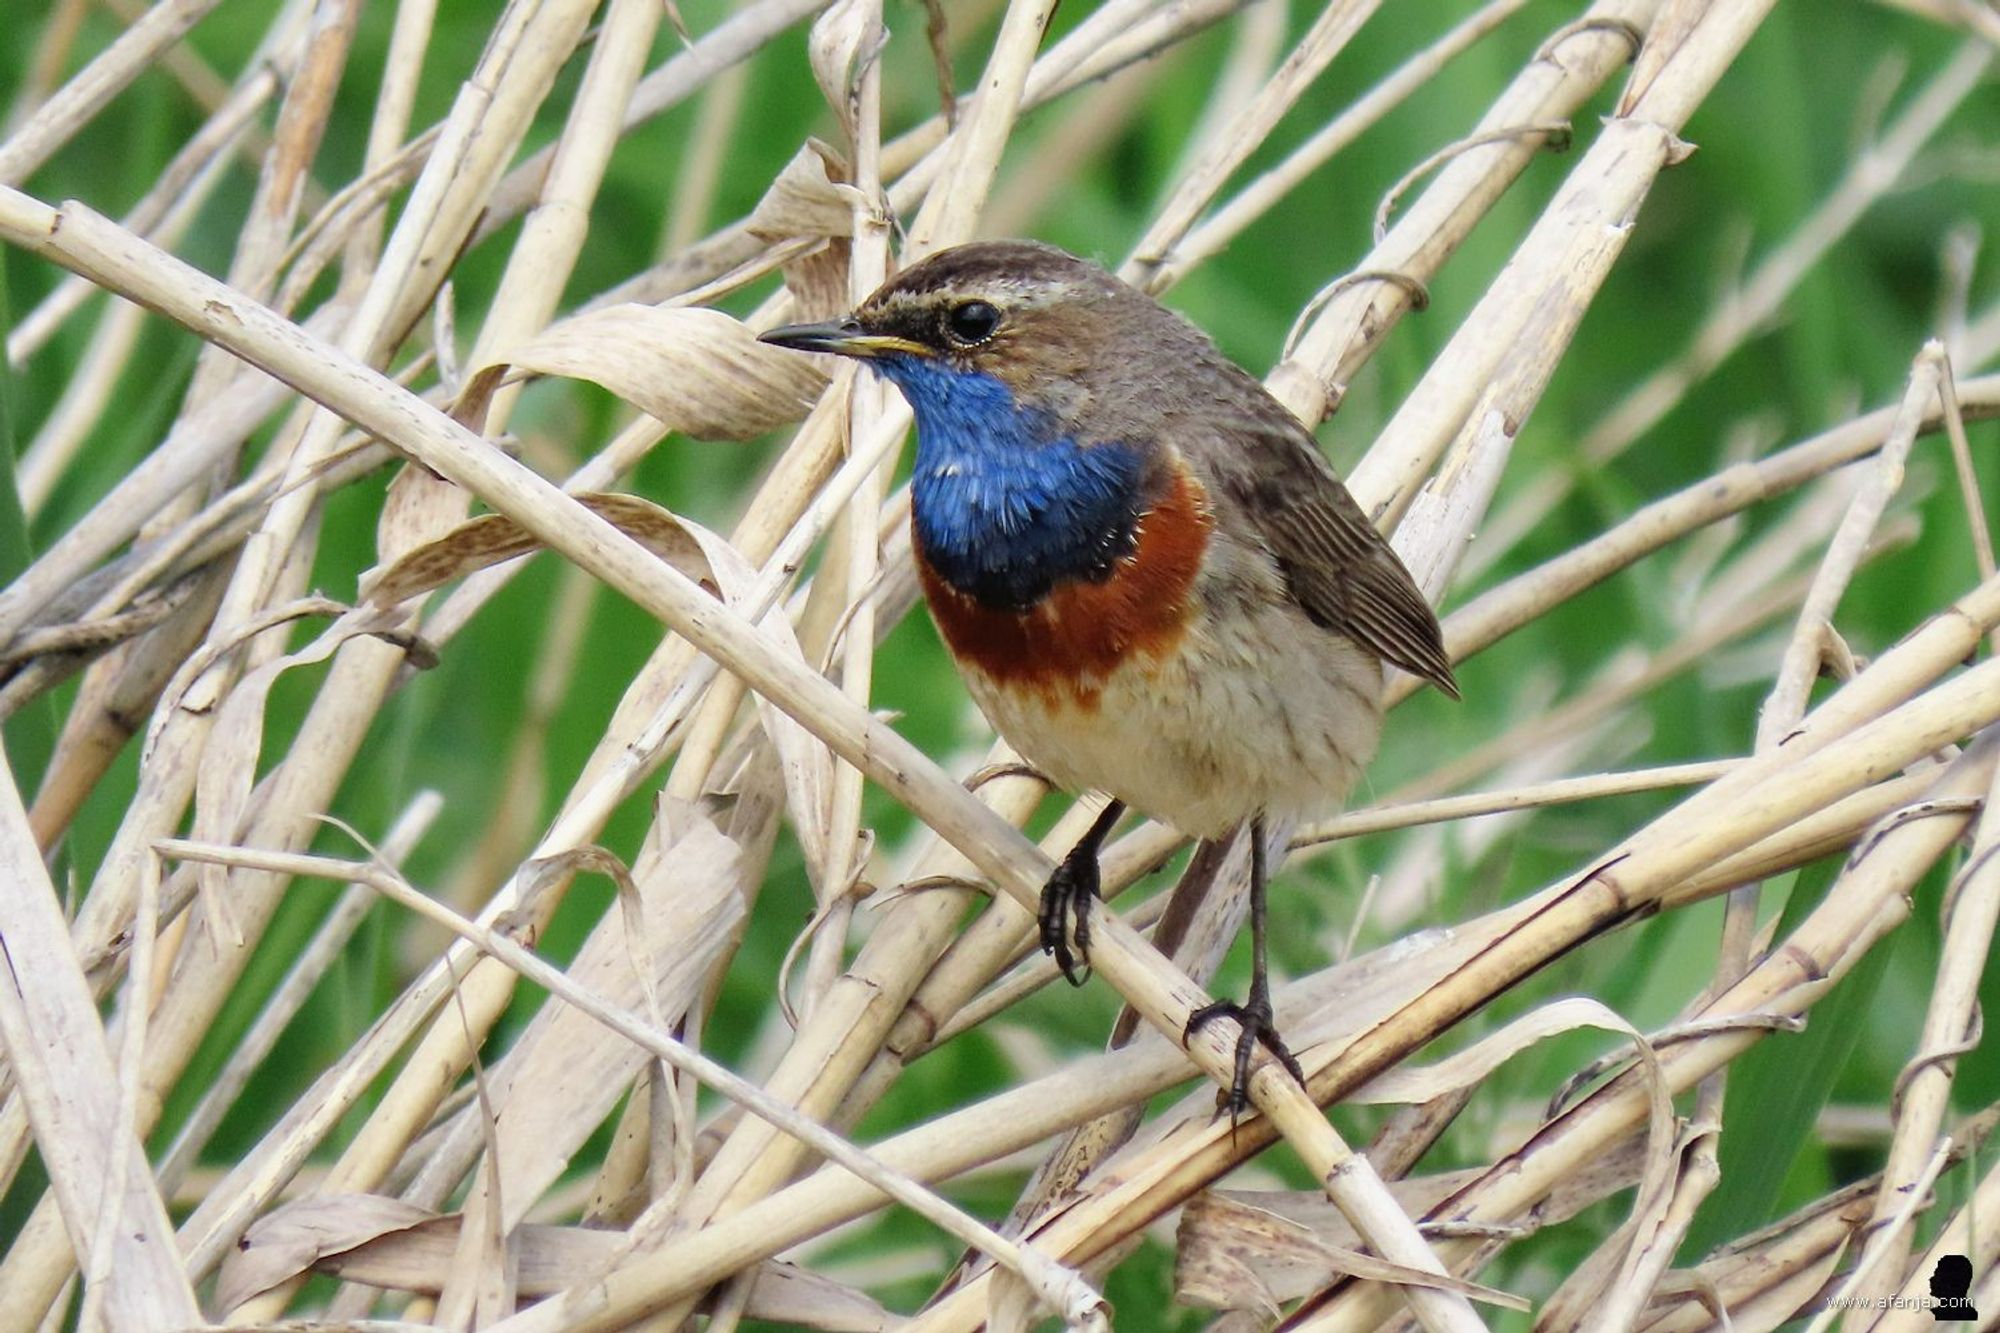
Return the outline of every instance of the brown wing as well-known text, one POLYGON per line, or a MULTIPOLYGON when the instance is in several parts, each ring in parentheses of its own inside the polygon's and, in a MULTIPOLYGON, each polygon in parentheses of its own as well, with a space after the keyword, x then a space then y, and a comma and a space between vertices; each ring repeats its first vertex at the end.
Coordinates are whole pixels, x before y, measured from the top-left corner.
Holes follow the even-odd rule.
POLYGON ((1204 451, 1218 481, 1265 542, 1296 600, 1314 622, 1356 641, 1386 661, 1437 686, 1454 699, 1459 696, 1435 614, 1401 562, 1329 466, 1304 428, 1275 401, 1243 405, 1216 429, 1217 447, 1204 451))

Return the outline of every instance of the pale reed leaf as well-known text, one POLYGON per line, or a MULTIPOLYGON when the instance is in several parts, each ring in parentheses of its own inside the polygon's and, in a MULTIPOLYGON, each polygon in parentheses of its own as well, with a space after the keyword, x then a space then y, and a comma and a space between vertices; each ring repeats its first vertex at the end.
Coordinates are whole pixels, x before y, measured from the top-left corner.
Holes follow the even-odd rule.
POLYGON ((882 32, 876 19, 879 10, 873 0, 838 0, 814 22, 808 40, 808 54, 814 76, 830 106, 835 110, 852 141, 857 109, 854 93, 861 62, 875 58, 875 52, 863 50, 872 33, 882 32))
MULTIPOLYGON (((363 579, 363 596, 369 603, 388 608, 495 564, 540 550, 544 545, 511 517, 489 513, 466 521, 444 534, 408 550, 392 563, 363 579)), ((654 502, 629 494, 601 492, 578 494, 577 500, 690 578, 713 589, 715 585, 705 554, 677 517, 654 502)))
MULTIPOLYGON (((901 1322, 876 1302, 857 1290, 788 1263, 768 1259, 756 1268, 744 1316, 783 1326, 839 1333, 885 1333, 901 1322)), ((385 1289, 435 1294, 458 1238, 460 1216, 426 1216, 427 1220, 318 1260, 318 1271, 385 1289)), ((623 1231, 529 1223, 514 1231, 511 1244, 519 1263, 519 1293, 526 1298, 548 1298, 574 1283, 578 1273, 607 1269, 630 1245, 623 1231)))
POLYGON ((860 191, 848 182, 848 167, 835 148, 817 139, 808 139, 777 177, 745 221, 745 228, 751 235, 774 242, 810 237, 847 238, 852 235, 856 206, 864 200, 860 191))
POLYGON ((488 398, 509 369, 593 381, 682 434, 705 439, 749 439, 801 418, 826 386, 826 375, 808 358, 762 344, 743 323, 716 310, 619 304, 561 321, 508 353, 507 361, 480 369, 467 386, 466 399, 476 404, 488 398))
POLYGON ((431 1220, 429 1211, 396 1199, 364 1194, 342 1194, 302 1199, 280 1207, 254 1222, 223 1260, 213 1301, 218 1309, 228 1310, 311 1270, 324 1259, 431 1220))
POLYGON ((793 318, 805 322, 833 317, 848 309, 850 239, 862 194, 847 182, 848 167, 832 147, 810 138, 776 179, 745 223, 747 232, 776 246, 803 240, 823 240, 782 266, 786 286, 793 299, 793 318))
POLYGON ((1345 1274, 1367 1280, 1427 1286, 1454 1292, 1502 1308, 1526 1311, 1530 1304, 1521 1297, 1469 1281, 1413 1269, 1347 1247, 1331 1244, 1300 1223, 1235 1199, 1209 1192, 1192 1199, 1183 1211, 1176 1264, 1176 1298, 1209 1308, 1258 1310, 1277 1315, 1279 1298, 1263 1272, 1266 1267, 1307 1269, 1320 1282, 1345 1274))

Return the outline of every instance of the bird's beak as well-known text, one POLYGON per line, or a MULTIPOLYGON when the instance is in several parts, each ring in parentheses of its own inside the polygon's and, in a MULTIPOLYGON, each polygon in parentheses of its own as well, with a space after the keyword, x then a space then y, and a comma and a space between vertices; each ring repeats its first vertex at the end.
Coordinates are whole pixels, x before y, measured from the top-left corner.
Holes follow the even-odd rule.
POLYGON ((840 320, 784 326, 758 335, 761 342, 796 350, 828 353, 862 359, 873 359, 892 354, 931 355, 930 349, 919 343, 895 336, 868 332, 857 320, 850 316, 840 320))

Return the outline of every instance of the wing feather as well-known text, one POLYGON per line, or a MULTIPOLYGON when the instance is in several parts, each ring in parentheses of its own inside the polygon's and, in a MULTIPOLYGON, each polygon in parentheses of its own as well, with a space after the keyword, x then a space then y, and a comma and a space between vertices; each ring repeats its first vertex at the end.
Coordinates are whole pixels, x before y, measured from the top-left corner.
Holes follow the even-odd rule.
POLYGON ((1405 567, 1325 461, 1308 431, 1256 385, 1260 401, 1240 402, 1225 416, 1204 423, 1216 446, 1200 451, 1215 477, 1268 548, 1291 593, 1311 620, 1333 632, 1346 635, 1384 660, 1431 683, 1455 699, 1459 696, 1437 618, 1405 567))

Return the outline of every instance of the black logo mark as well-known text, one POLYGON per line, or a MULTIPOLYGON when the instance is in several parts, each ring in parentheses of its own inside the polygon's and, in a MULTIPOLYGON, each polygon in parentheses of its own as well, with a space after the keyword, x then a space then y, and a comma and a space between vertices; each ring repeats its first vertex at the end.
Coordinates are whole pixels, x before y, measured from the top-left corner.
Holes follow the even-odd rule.
POLYGON ((1934 1321, 1976 1321, 1978 1315, 1968 1296, 1972 1280, 1972 1263, 1966 1255, 1948 1254, 1940 1258, 1929 1280, 1930 1292, 1936 1303, 1933 1309, 1934 1321))

